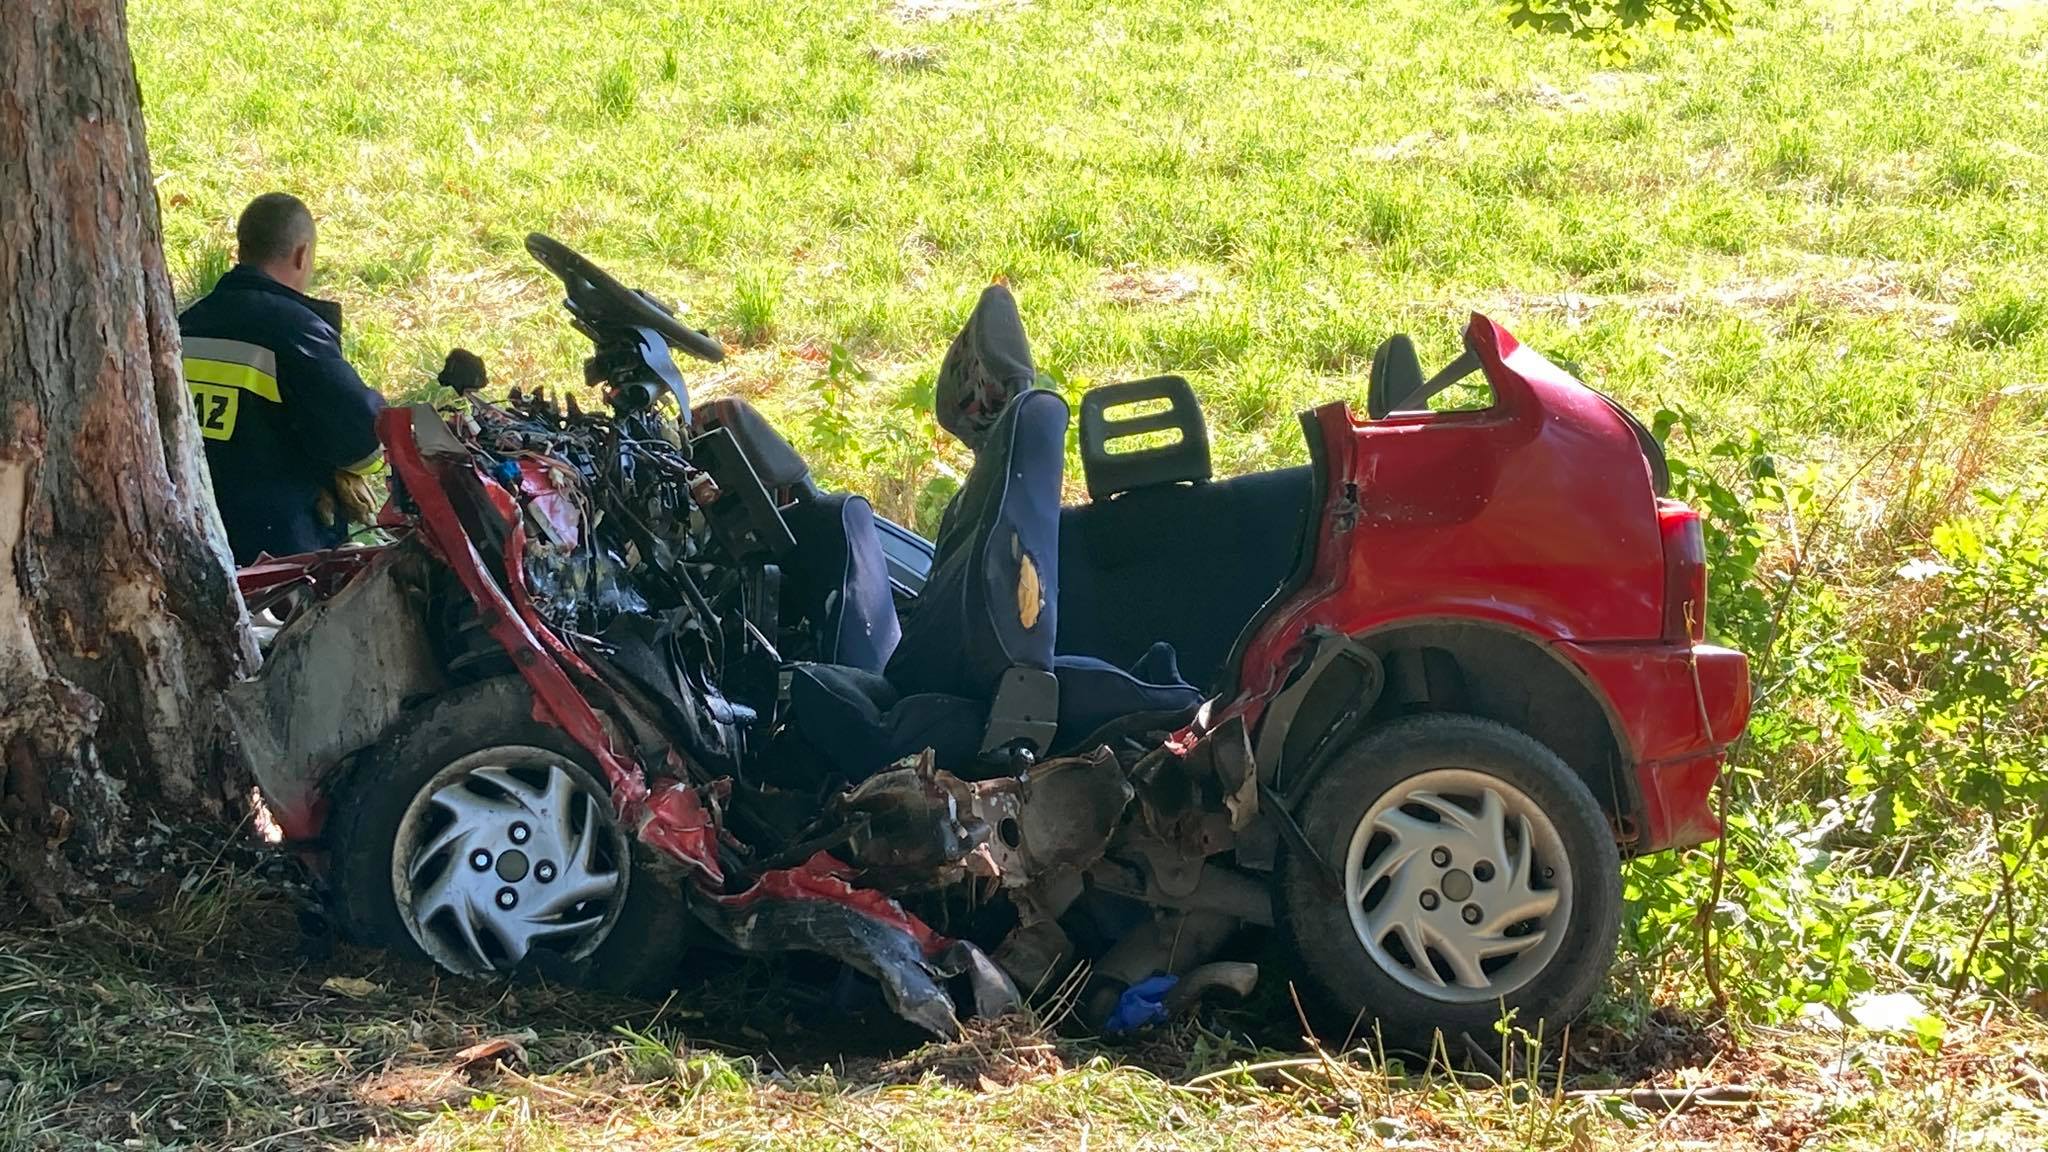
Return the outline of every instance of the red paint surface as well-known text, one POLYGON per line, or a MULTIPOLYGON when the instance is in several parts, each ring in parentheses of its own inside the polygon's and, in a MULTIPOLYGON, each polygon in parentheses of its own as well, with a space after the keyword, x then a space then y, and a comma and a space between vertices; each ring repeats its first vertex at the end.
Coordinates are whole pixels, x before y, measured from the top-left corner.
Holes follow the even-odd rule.
POLYGON ((374 560, 386 553, 388 545, 352 547, 278 557, 264 556, 236 573, 238 588, 246 604, 260 605, 269 597, 291 586, 302 585, 313 587, 318 598, 324 599, 351 581, 374 560))
MULTIPOLYGON (((614 754, 601 719, 569 677, 569 669, 596 680, 594 672, 536 615, 523 580, 523 528, 513 496, 463 459, 428 459, 419 448, 409 409, 388 409, 379 416, 378 430, 393 471, 418 510, 417 529, 425 545, 452 571, 477 606, 480 621, 508 653, 534 693, 536 718, 564 731, 598 763, 605 774, 620 818, 637 827, 640 840, 693 868, 702 881, 714 886, 725 882, 716 851, 721 834, 716 818, 694 786, 667 779, 649 789, 643 774, 614 754), (492 579, 449 494, 463 472, 475 478, 506 531, 504 586, 492 579)), ((753 886, 736 895, 710 897, 737 909, 761 900, 808 900, 834 903, 909 934, 927 956, 952 944, 880 891, 854 887, 852 869, 822 851, 798 867, 764 873, 753 886)), ((264 565, 243 575, 247 589, 262 590, 312 580, 326 554, 264 565)), ((299 826, 316 815, 310 812, 291 814, 299 826)), ((530 481, 522 470, 521 488, 530 481)))
POLYGON ((329 800, 325 792, 309 791, 305 796, 292 802, 280 804, 267 792, 262 795, 285 841, 294 843, 314 841, 319 837, 328 814, 329 800))
POLYGON ((565 473, 571 471, 568 467, 543 458, 525 456, 518 460, 520 493, 530 508, 549 528, 564 548, 572 551, 579 545, 581 517, 574 502, 560 491, 551 475, 551 470, 558 469, 565 473))
POLYGON ((1719 835, 1719 825, 1711 810, 1710 794, 1727 747, 1742 733, 1749 716, 1751 699, 1747 657, 1739 652, 1706 644, 1604 645, 1564 643, 1556 647, 1584 672, 1609 706, 1626 741, 1623 754, 1633 766, 1643 806, 1642 838, 1635 848, 1644 852, 1687 846, 1719 835))
MULTIPOLYGON (((1209 729, 1235 714, 1254 726, 1298 660, 1309 630, 1321 626, 1356 635, 1413 620, 1466 620, 1504 626, 1547 646, 1577 669, 1610 715, 1642 800, 1642 851, 1693 843, 1718 832, 1708 800, 1723 756, 1749 717, 1749 680, 1743 655, 1671 636, 1665 617, 1668 580, 1664 526, 1635 433, 1608 403, 1484 317, 1474 315, 1466 333, 1495 399, 1486 410, 1360 421, 1342 403, 1317 408, 1311 418, 1325 451, 1326 507, 1312 570, 1301 589, 1257 627, 1244 652, 1238 693, 1219 701, 1203 719, 1209 729)), ((418 450, 407 411, 391 409, 379 421, 394 470, 420 509, 420 531, 478 604, 481 617, 534 689, 540 717, 566 731, 604 767, 623 817, 649 800, 643 775, 612 754, 603 724, 570 676, 591 671, 537 616, 523 586, 521 523, 513 496, 463 461, 424 461, 418 450), (503 587, 490 578, 455 512, 441 470, 458 468, 477 478, 509 534, 503 587)), ((926 943, 937 936, 881 893, 855 888, 827 856, 767 876, 735 901, 768 897, 830 899, 901 924, 926 943)), ((644 839, 716 878, 716 818, 688 786, 664 786, 660 803, 647 803, 644 839)), ((280 562, 243 574, 245 588, 308 578, 303 566, 280 562)), ((522 464, 519 486, 530 499, 551 494, 543 466, 522 464)), ((1193 730, 1175 736, 1176 753, 1192 746, 1193 730)))
POLYGON ((418 449, 409 411, 387 409, 378 427, 390 461, 418 509, 421 535, 469 592, 489 633, 512 655, 515 666, 534 692, 536 719, 562 730, 597 761, 606 776, 616 813, 647 844, 683 863, 712 884, 723 884, 716 820, 694 788, 672 781, 660 782, 651 792, 642 773, 613 752, 602 720, 570 678, 570 670, 595 682, 595 672, 539 618, 526 587, 523 567, 524 533, 516 502, 509 492, 477 471, 467 459, 428 461, 418 449), (491 579, 448 494, 452 475, 473 476, 507 531, 502 589, 491 579))
POLYGON ((723 885, 724 877, 718 859, 719 830, 713 816, 694 787, 674 781, 661 781, 654 785, 640 807, 644 818, 637 834, 643 842, 694 868, 711 886, 723 885))
POLYGON ((1747 721, 1750 703, 1746 657, 1741 653, 1710 645, 1562 644, 1555 648, 1583 670, 1606 699, 1630 742, 1623 753, 1642 763, 1687 758, 1724 748, 1739 736, 1747 721))
POLYGON ((878 890, 855 888, 850 880, 855 874, 852 868, 822 850, 797 867, 763 873, 752 887, 735 895, 711 897, 718 903, 738 910, 762 900, 815 900, 843 905, 861 914, 909 933, 926 956, 936 955, 952 943, 878 890))
POLYGON ((1721 756, 1748 718, 1747 662, 1738 653, 1664 640, 1665 558, 1658 504, 1635 432, 1604 400, 1486 318, 1474 315, 1466 333, 1495 401, 1483 411, 1414 414, 1361 422, 1342 404, 1325 405, 1311 415, 1326 451, 1326 519, 1320 527, 1314 566, 1304 588, 1260 625, 1246 648, 1238 691, 1207 718, 1211 727, 1234 714, 1254 725, 1299 659, 1309 629, 1318 625, 1356 635, 1413 619, 1468 620, 1505 626, 1548 646, 1581 668, 1612 715, 1646 804, 1647 850, 1678 844, 1715 825, 1705 799, 1721 756))
MULTIPOLYGON (((419 450, 413 427, 413 410, 393 407, 379 414, 378 429, 392 467, 419 511, 419 531, 424 541, 454 574, 476 604, 480 621, 513 658, 515 666, 534 692, 537 717, 564 731, 592 756, 606 776, 615 805, 623 817, 648 794, 644 776, 613 753, 601 721, 541 639, 560 649, 562 643, 542 624, 539 634, 488 573, 450 498, 444 472, 463 471, 477 475, 467 458, 429 462, 419 450)), ((517 562, 520 536, 509 493, 477 476, 498 511, 511 526, 506 552, 511 586, 525 596, 517 562)))

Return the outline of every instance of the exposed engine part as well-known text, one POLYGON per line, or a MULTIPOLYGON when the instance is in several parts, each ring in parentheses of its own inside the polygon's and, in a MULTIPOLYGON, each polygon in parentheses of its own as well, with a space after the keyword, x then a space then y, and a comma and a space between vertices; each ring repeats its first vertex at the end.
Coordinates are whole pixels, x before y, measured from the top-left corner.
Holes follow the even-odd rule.
POLYGON ((1115 756, 1101 746, 1085 755, 1037 763, 1020 779, 987 781, 975 787, 974 814, 995 829, 989 848, 1005 887, 1020 888, 1041 884, 1062 870, 1076 873, 1101 856, 1120 824, 1134 792, 1115 756))
POLYGON ((727 701, 716 686, 691 675, 691 670, 703 668, 702 658, 691 658, 711 646, 693 615, 684 609, 656 616, 638 613, 617 615, 601 634, 603 649, 593 654, 595 667, 617 669, 658 705, 665 731, 680 739, 687 752, 703 764, 736 771, 741 760, 743 729, 755 719, 753 711, 727 701))
MULTIPOLYGON (((848 824, 847 846, 852 858, 863 867, 901 882, 936 888, 972 875, 996 878, 1004 888, 1055 890, 1079 891, 1071 881, 1103 854, 1120 824, 1133 792, 1115 756, 1104 747, 1087 754, 1035 764, 1023 776, 970 783, 933 767, 930 751, 868 779, 834 802, 834 815, 848 824)), ((1044 916, 1058 916, 1065 900, 1039 901, 1044 916)))
POLYGON ((614 413, 585 413, 570 400, 566 413, 539 390, 528 396, 515 389, 502 405, 471 395, 463 423, 465 438, 487 475, 517 499, 529 531, 524 565, 536 609, 552 625, 573 631, 597 632, 618 614, 681 606, 688 601, 687 579, 678 566, 691 558, 692 509, 686 495, 690 481, 704 476, 685 456, 674 428, 655 408, 614 413))
POLYGON ((1197 863, 1192 868, 1173 867, 1173 886, 1162 884, 1147 855, 1124 856, 1121 852, 1116 857, 1103 859, 1088 869, 1088 879, 1100 891, 1134 899, 1152 906, 1191 912, 1221 913, 1255 925, 1272 926, 1274 922, 1271 896, 1266 883, 1222 865, 1197 863))
POLYGON ((999 869, 986 850, 992 829, 976 812, 975 787, 935 768, 929 749, 907 763, 876 774, 833 802, 832 814, 847 825, 847 851, 862 868, 902 886, 937 887, 957 882, 971 872, 986 876, 999 875, 999 869))
POLYGON ((1247 997, 1255 990, 1260 973, 1258 964, 1240 961, 1214 961, 1197 967, 1183 975, 1165 999, 1165 1007, 1170 1016, 1192 1010, 1209 992, 1220 990, 1229 992, 1240 999, 1247 997))
POLYGON ((1056 921, 1040 920, 1022 925, 1011 933, 997 948, 992 958, 1009 976, 1026 997, 1035 998, 1052 992, 1061 975, 1075 959, 1076 951, 1072 940, 1056 921))
POLYGON ((1197 742, 1187 758, 1187 769, 1193 776, 1211 778, 1228 816, 1231 833, 1241 833, 1255 821, 1259 811, 1259 786, 1251 741, 1241 716, 1233 716, 1197 742))

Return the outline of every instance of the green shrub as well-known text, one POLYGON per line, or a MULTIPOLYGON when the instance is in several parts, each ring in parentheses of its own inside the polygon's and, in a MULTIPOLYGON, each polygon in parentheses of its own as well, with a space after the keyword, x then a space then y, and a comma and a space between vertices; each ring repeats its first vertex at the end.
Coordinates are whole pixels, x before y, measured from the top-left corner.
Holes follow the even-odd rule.
POLYGON ((1990 495, 1932 531, 1917 555, 1860 560, 1840 522, 1840 492, 1820 493, 1805 477, 1781 478, 1776 456, 1757 433, 1698 444, 1687 415, 1663 411, 1654 424, 1673 449, 1673 489, 1704 514, 1710 555, 1709 624, 1714 636, 1751 653, 1758 697, 1753 719, 1722 782, 1727 829, 1723 844, 1631 864, 1627 879, 1630 945, 1643 965, 1673 974, 1695 996, 1717 991, 1741 1017, 1775 1022, 1823 1005, 1840 1009, 1874 988, 1938 984, 1959 994, 2017 994, 2048 981, 2048 740, 2048 518, 2022 495, 1990 495))

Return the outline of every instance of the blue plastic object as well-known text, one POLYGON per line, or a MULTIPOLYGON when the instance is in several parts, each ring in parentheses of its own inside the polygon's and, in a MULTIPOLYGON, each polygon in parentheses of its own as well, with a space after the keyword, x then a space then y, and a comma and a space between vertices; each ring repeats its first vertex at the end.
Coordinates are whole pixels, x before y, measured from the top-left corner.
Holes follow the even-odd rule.
POLYGON ((1105 1031, 1112 1034, 1128 1033, 1164 1020, 1167 1014, 1164 1000, 1178 982, 1179 977, 1169 974, 1158 974, 1128 987, 1120 996, 1116 1006, 1104 1026, 1105 1031))
POLYGON ((500 462, 493 471, 493 477, 503 485, 516 492, 519 486, 520 470, 516 461, 508 460, 500 462))

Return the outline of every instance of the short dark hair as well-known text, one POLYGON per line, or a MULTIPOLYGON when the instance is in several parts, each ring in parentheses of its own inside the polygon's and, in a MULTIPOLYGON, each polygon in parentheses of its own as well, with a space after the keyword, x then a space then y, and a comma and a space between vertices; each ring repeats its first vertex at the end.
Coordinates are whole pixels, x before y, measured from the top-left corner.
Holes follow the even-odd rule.
POLYGON ((258 196, 244 209, 237 222, 238 259, 245 264, 260 265, 287 258, 299 245, 312 243, 315 233, 313 217, 305 204, 295 196, 284 192, 269 192, 258 196))

